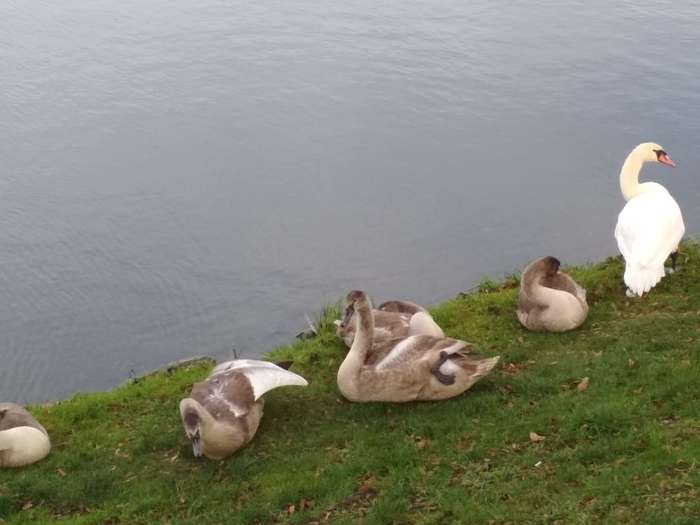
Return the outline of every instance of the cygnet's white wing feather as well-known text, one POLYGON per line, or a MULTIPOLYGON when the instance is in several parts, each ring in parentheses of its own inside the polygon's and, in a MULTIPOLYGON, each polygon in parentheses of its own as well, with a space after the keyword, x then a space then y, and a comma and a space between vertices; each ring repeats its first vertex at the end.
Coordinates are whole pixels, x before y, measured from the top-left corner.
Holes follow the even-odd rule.
POLYGON ((267 361, 248 359, 235 359, 218 364, 212 371, 210 375, 214 375, 218 373, 230 370, 250 367, 251 366, 255 366, 268 367, 274 369, 279 369, 280 367, 273 363, 267 361))
POLYGON ((444 333, 440 326, 435 322, 431 315, 427 312, 417 312, 412 316, 410 320, 409 335, 429 335, 435 337, 445 337, 444 333))
POLYGON ((211 376, 221 373, 227 373, 234 370, 245 375, 249 380, 254 392, 254 397, 256 401, 264 394, 268 391, 281 386, 307 386, 308 382, 304 378, 293 372, 284 369, 272 363, 265 361, 241 359, 222 363, 213 370, 211 376))
POLYGON ((634 292, 640 294, 647 291, 663 277, 663 266, 666 259, 677 247, 685 231, 681 211, 677 203, 668 192, 661 187, 653 191, 641 194, 629 200, 619 215, 615 235, 619 248, 626 262, 625 282, 634 292))

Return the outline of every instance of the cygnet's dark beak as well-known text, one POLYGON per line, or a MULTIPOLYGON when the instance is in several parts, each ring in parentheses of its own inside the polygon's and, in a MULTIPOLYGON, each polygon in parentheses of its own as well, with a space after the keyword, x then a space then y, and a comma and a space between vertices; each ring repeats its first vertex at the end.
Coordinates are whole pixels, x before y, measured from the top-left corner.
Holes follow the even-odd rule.
POLYGON ((340 324, 340 327, 343 328, 347 327, 354 312, 353 306, 349 306, 345 309, 345 313, 343 318, 340 324))

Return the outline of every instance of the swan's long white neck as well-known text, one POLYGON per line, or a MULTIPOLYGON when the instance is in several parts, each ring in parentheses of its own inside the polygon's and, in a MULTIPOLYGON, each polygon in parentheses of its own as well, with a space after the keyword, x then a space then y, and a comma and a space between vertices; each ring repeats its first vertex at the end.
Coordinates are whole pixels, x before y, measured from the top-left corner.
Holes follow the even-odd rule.
POLYGON ((642 143, 632 150, 626 159, 622 167, 620 174, 620 185, 622 193, 626 201, 628 201, 643 192, 650 192, 667 191, 663 186, 655 182, 651 182, 639 183, 639 174, 644 163, 657 160, 656 153, 662 148, 658 144, 652 143, 642 143))
POLYGON ((644 163, 646 161, 644 152, 636 147, 627 157, 621 169, 620 176, 620 186, 624 199, 628 201, 639 194, 641 190, 639 182, 639 174, 644 163))

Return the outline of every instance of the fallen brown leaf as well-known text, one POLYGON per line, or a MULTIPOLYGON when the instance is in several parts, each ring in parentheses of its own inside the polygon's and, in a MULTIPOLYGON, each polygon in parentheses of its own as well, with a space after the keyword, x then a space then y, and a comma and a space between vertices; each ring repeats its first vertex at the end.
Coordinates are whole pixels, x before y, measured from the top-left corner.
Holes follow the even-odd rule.
POLYGON ((366 476, 361 480, 361 484, 357 490, 360 493, 367 493, 375 491, 376 479, 372 474, 366 476))
POLYGON ((507 396, 513 393, 513 389, 512 385, 508 384, 504 385, 497 388, 502 395, 507 396))
POLYGON ((61 468, 58 468, 57 470, 57 474, 62 477, 64 477, 66 476, 66 472, 61 468))

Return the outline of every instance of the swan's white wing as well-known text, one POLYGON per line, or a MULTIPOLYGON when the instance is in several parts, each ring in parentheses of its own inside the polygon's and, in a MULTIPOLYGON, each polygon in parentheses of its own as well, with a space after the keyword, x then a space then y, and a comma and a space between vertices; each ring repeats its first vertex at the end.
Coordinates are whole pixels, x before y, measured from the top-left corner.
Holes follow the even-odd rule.
POLYGON ((256 401, 264 394, 268 391, 278 387, 294 385, 301 386, 307 386, 308 382, 302 377, 290 371, 284 369, 272 363, 265 361, 241 359, 223 363, 217 366, 212 372, 211 377, 218 374, 228 374, 234 371, 244 374, 249 380, 254 392, 254 397, 256 401))
POLYGON ((682 215, 679 206, 670 194, 665 191, 656 191, 636 196, 627 203, 619 215, 615 235, 620 251, 628 264, 644 267, 656 267, 663 266, 665 260, 677 247, 685 231, 682 215))

